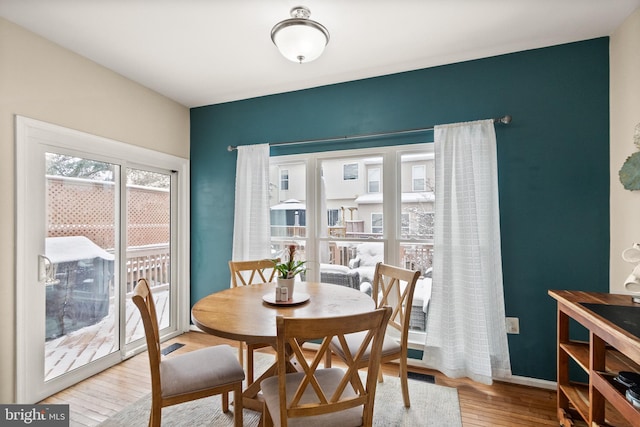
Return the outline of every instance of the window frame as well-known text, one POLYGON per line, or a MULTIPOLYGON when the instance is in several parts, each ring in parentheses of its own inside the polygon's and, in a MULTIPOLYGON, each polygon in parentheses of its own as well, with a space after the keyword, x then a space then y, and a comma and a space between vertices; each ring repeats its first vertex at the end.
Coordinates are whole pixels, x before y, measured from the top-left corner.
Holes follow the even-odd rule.
MULTIPOLYGON (((171 174, 170 184, 172 196, 171 211, 171 302, 172 306, 171 327, 159 330, 162 342, 189 330, 190 297, 189 280, 190 251, 189 236, 190 223, 189 160, 150 149, 18 115, 15 119, 16 166, 20 172, 16 177, 16 188, 28 188, 27 183, 35 182, 34 175, 45 174, 45 152, 51 152, 118 165, 120 170, 116 181, 120 187, 120 194, 126 193, 126 171, 128 167, 171 174)), ((33 253, 44 253, 44 222, 41 217, 45 209, 43 204, 36 209, 28 202, 35 196, 26 191, 18 191, 16 197, 16 254, 16 283, 37 283, 42 281, 33 265, 33 253)), ((121 323, 119 330, 120 349, 59 378, 49 380, 41 386, 39 393, 52 393, 68 386, 76 381, 99 372, 121 361, 145 350, 144 338, 126 343, 125 322, 121 323)), ((42 363, 40 350, 35 350, 33 339, 39 339, 39 331, 35 331, 26 339, 21 339, 16 346, 19 361, 16 365, 16 394, 21 401, 34 398, 32 390, 27 389, 25 379, 39 381, 33 374, 31 367, 42 363)), ((16 330, 29 330, 32 321, 39 320, 32 312, 29 305, 31 290, 25 287, 18 287, 16 293, 16 330)), ((119 201, 118 215, 120 227, 115 251, 126 255, 126 202, 126 194, 119 201)), ((120 316, 125 316, 126 301, 122 286, 126 272, 125 257, 120 257, 120 263, 113 265, 121 286, 118 300, 114 303, 120 316)), ((44 187, 37 186, 38 200, 44 201, 44 187)))
MULTIPOLYGON (((326 223, 326 216, 321 213, 320 195, 322 190, 322 180, 320 174, 322 161, 336 159, 364 159, 372 157, 382 157, 381 173, 383 201, 383 237, 374 241, 384 242, 384 259, 386 263, 401 266, 401 245, 415 243, 433 245, 433 239, 402 238, 402 192, 401 161, 403 155, 427 152, 432 154, 435 146, 431 141, 414 144, 328 151, 276 156, 270 156, 271 165, 283 165, 289 163, 304 163, 306 172, 306 202, 307 210, 306 223, 305 254, 308 266, 306 280, 320 281, 318 256, 322 246, 335 241, 349 241, 350 239, 332 236, 322 232, 323 219, 326 223), (397 177, 392 180, 387 177, 397 177)), ((409 348, 422 350, 424 346, 425 332, 414 330, 409 330, 409 348)))

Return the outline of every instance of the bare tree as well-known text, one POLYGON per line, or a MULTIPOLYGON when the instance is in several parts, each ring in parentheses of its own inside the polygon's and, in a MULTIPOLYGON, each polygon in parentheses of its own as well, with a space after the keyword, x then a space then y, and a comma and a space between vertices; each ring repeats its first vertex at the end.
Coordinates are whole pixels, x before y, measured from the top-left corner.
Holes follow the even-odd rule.
POLYGON ((113 181, 113 165, 108 163, 75 157, 59 154, 47 153, 46 172, 49 175, 65 177, 83 178, 107 181, 113 181))
MULTIPOLYGON (((59 154, 51 153, 47 153, 46 172, 48 175, 73 178, 81 178, 102 181, 113 182, 115 177, 116 165, 104 162, 59 154)), ((168 189, 170 182, 170 175, 166 174, 137 169, 127 168, 127 185, 134 185, 168 189)))

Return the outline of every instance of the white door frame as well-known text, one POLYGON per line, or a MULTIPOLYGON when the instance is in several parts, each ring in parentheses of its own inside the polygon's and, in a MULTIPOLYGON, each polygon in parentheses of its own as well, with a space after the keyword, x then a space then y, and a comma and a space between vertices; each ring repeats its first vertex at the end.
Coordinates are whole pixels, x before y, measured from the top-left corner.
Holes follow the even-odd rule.
POLYGON ((35 403, 52 394, 113 365, 137 351, 130 350, 125 354, 124 334, 120 334, 120 351, 50 381, 44 382, 44 325, 45 299, 32 297, 39 291, 28 284, 38 284, 44 296, 45 282, 39 280, 37 254, 44 254, 45 222, 42 218, 44 210, 44 181, 41 171, 45 170, 44 155, 47 146, 60 150, 67 150, 92 158, 98 158, 125 168, 134 163, 128 163, 126 159, 135 159, 135 166, 143 165, 177 172, 178 181, 175 188, 177 192, 176 225, 175 235, 179 238, 172 238, 172 248, 176 258, 172 262, 172 282, 176 284, 174 295, 177 301, 174 310, 177 316, 176 329, 166 335, 174 336, 189 330, 190 285, 189 276, 189 160, 20 116, 16 116, 16 275, 16 403, 35 403))

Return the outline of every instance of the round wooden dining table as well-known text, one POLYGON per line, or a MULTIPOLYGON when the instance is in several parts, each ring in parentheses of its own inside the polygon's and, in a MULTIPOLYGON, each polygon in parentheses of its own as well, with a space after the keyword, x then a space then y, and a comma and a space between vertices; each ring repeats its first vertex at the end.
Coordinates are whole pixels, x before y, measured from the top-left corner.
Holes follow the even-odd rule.
MULTIPOLYGON (((308 318, 319 318, 358 314, 375 310, 374 300, 365 293, 358 290, 339 285, 313 282, 296 282, 293 294, 292 302, 277 304, 274 300, 276 285, 271 283, 235 287, 211 294, 196 302, 191 311, 193 323, 204 332, 217 336, 250 344, 267 344, 276 347, 276 316, 308 318)), ((262 405, 257 397, 262 379, 275 374, 275 364, 252 384, 248 384, 244 392, 243 402, 246 407, 261 410, 262 405)))

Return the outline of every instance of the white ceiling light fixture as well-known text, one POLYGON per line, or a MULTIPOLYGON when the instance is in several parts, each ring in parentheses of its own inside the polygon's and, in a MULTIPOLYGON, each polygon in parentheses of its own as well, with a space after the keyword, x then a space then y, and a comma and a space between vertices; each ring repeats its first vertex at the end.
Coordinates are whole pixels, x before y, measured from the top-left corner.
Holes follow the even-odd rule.
POLYGON ((329 41, 329 32, 324 26, 317 22, 309 19, 310 13, 309 7, 301 6, 296 6, 290 10, 291 18, 281 21, 272 28, 271 35, 272 40, 284 57, 294 62, 304 63, 312 61, 316 59, 321 55, 329 41))

